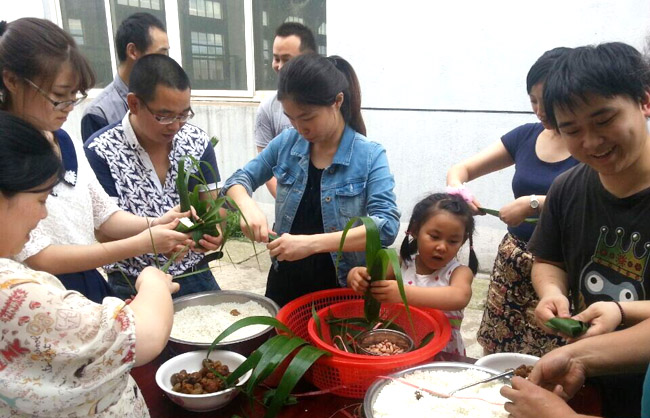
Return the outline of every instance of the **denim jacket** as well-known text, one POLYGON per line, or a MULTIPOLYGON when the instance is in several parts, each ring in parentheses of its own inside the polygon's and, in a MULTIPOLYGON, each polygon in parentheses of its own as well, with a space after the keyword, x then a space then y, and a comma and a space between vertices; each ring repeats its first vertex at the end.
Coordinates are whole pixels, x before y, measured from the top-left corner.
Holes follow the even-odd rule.
MULTIPOLYGON (((394 242, 398 232, 400 215, 393 190, 395 183, 389 168, 385 150, 380 144, 368 141, 365 137, 346 125, 342 138, 331 165, 323 171, 321 182, 321 202, 324 233, 342 231, 349 220, 357 216, 370 216, 377 224, 383 246, 388 246, 394 242)), ((277 189, 274 231, 280 235, 289 232, 306 187, 310 154, 310 144, 294 129, 287 129, 278 136, 255 158, 237 171, 225 183, 221 193, 226 193, 229 188, 236 184, 242 185, 250 195, 273 176, 277 178, 277 189)), ((346 286, 348 272, 353 266, 365 265, 365 252, 346 252, 339 264, 338 279, 340 286, 346 286)), ((336 261, 336 252, 331 252, 331 258, 336 261)))

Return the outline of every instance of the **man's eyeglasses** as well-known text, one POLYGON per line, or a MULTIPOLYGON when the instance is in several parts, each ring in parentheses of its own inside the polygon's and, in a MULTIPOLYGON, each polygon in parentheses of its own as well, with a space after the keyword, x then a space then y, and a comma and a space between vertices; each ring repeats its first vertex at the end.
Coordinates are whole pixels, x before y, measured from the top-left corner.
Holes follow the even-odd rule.
POLYGON ((188 113, 180 115, 174 116, 166 116, 160 115, 152 111, 149 107, 144 100, 140 99, 140 100, 146 108, 152 115, 156 121, 160 124, 165 125, 171 124, 177 121, 181 123, 185 123, 187 121, 193 118, 195 114, 191 108, 189 109, 188 113))
POLYGON ((56 101, 49 97, 49 94, 43 90, 29 79, 25 78, 25 80, 53 105, 55 110, 59 110, 60 111, 65 109, 71 106, 75 106, 77 105, 87 98, 87 94, 80 95, 78 94, 76 98, 72 100, 60 101, 56 101))

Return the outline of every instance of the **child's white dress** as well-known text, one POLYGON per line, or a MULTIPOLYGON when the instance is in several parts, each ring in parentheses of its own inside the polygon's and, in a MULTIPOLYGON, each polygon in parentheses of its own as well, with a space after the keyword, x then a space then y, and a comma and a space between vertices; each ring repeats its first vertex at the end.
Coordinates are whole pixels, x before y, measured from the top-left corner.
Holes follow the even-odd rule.
MULTIPOLYGON (((462 265, 454 258, 444 267, 428 275, 417 274, 414 261, 403 261, 401 268, 402 276, 404 284, 407 285, 422 287, 440 287, 449 286, 452 273, 458 267, 462 265)), ((455 311, 441 311, 446 315, 450 322, 452 330, 450 339, 443 351, 448 353, 457 354, 465 356, 465 348, 460 331, 461 323, 464 317, 463 310, 455 311)))

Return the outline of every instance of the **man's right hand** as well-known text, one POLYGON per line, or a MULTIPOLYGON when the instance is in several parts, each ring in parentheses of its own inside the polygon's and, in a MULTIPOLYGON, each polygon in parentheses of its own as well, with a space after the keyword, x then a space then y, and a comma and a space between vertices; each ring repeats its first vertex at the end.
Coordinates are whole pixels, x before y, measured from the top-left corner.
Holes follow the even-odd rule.
POLYGON ((539 302, 535 310, 535 315, 539 326, 546 332, 550 334, 555 334, 557 332, 545 326, 546 322, 554 317, 567 318, 571 317, 569 309, 569 302, 566 296, 559 294, 554 294, 542 298, 539 302))
POLYGON ((571 399, 583 386, 587 375, 585 365, 580 361, 572 357, 572 346, 568 345, 554 350, 542 357, 536 364, 528 378, 533 383, 552 391, 566 400, 571 399))

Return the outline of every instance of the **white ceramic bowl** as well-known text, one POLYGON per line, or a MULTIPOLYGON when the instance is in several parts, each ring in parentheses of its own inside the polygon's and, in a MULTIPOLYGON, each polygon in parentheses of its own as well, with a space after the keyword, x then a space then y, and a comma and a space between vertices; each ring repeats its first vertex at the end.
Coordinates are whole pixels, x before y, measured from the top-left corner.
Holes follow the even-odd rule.
MULTIPOLYGON (((210 411, 218 409, 228 404, 231 400, 235 398, 240 391, 239 387, 247 381, 251 375, 251 371, 249 371, 240 378, 237 387, 230 388, 222 391, 209 394, 195 395, 185 394, 172 391, 171 378, 172 374, 177 373, 184 369, 189 373, 200 370, 202 361, 206 356, 207 350, 183 353, 170 359, 161 365, 157 371, 155 377, 156 382, 172 401, 187 410, 199 412, 210 411)), ((244 356, 234 352, 222 350, 215 350, 210 353, 210 360, 218 360, 223 364, 228 366, 231 372, 246 360, 244 356)))
POLYGON ((515 369, 521 365, 534 366, 539 359, 540 358, 532 355, 514 353, 495 353, 483 357, 477 360, 476 365, 502 372, 508 369, 515 369))

